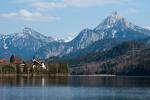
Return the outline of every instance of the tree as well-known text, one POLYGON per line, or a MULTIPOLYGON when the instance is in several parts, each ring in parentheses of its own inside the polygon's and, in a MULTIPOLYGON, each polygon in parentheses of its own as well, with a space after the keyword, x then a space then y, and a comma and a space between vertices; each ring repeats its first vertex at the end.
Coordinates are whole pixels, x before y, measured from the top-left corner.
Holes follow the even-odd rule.
POLYGON ((20 74, 20 67, 18 63, 16 66, 16 73, 19 74, 20 74))
POLYGON ((23 72, 26 73, 28 72, 28 68, 24 60, 23 63, 24 65, 25 63, 24 67, 23 72))
POLYGON ((68 73, 68 64, 65 62, 60 62, 59 65, 59 72, 62 73, 68 73))
POLYGON ((10 58, 10 63, 13 63, 15 60, 13 53, 10 58))

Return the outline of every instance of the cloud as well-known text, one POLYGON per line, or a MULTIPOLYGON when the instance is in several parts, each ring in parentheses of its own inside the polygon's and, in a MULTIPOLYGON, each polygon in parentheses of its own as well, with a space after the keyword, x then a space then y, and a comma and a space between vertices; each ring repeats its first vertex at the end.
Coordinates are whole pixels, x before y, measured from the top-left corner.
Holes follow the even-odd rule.
POLYGON ((116 4, 127 1, 129 0, 12 0, 16 3, 18 3, 26 5, 32 7, 37 10, 39 11, 40 10, 47 10, 56 9, 67 8, 76 7, 83 8, 92 7, 105 5, 110 4, 116 4))
POLYGON ((15 20, 13 19, 18 20, 33 21, 51 21, 57 19, 56 17, 48 15, 45 15, 39 12, 31 12, 25 9, 21 9, 21 10, 17 12, 7 13, 0 14, 0 18, 7 19, 11 19, 15 20))
POLYGON ((60 2, 60 0, 56 2, 57 1, 43 1, 39 0, 35 2, 32 2, 35 0, 31 0, 33 1, 30 3, 30 7, 31 6, 39 10, 39 9, 42 10, 60 8, 75 7, 81 7, 79 8, 83 7, 82 8, 86 7, 99 6, 109 4, 114 4, 118 3, 122 1, 125 1, 123 0, 61 0, 60 2))
POLYGON ((13 3, 32 3, 41 1, 43 0, 12 0, 13 3))
POLYGON ((45 9, 49 9, 62 8, 66 8, 68 6, 64 3, 56 2, 58 3, 54 2, 36 2, 31 5, 36 8, 41 10, 45 9))
POLYGON ((108 4, 114 4, 119 2, 122 0, 64 0, 64 3, 70 6, 81 7, 85 7, 98 6, 108 4))

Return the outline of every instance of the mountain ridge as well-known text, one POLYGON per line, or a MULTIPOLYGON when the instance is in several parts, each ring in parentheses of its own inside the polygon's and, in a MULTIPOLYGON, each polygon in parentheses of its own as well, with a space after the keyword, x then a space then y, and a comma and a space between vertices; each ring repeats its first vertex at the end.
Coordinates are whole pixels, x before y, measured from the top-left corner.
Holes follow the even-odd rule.
POLYGON ((8 34, 1 34, 0 37, 0 58, 8 58, 13 54, 20 56, 25 59, 32 59, 36 51, 41 47, 53 41, 52 38, 47 37, 38 32, 37 32, 30 28, 25 28, 21 31, 23 32, 18 33, 8 34))
POLYGON ((82 50, 86 52, 85 55, 91 52, 95 52, 107 50, 112 48, 118 44, 124 41, 142 39, 150 36, 150 30, 148 30, 133 24, 129 22, 124 18, 120 16, 117 12, 113 12, 110 16, 106 17, 98 26, 93 29, 83 29, 72 41, 68 42, 64 42, 56 41, 51 37, 46 36, 30 28, 26 27, 20 33, 16 33, 5 35, 0 34, 0 46, 1 58, 4 57, 8 57, 12 54, 20 55, 21 56, 26 59, 31 59, 34 57, 45 59, 54 56, 62 57, 71 53, 74 53, 75 56, 77 51, 78 51, 78 55, 81 55, 82 51, 82 50), (88 47, 91 45, 97 45, 95 46, 91 46, 92 48, 88 47), (107 45, 111 45, 112 46, 108 47, 107 46, 107 45), (111 40, 111 41, 107 41, 107 40, 111 40), (114 40, 116 40, 117 41, 112 41, 114 40), (96 42, 99 41, 101 42, 96 42), (90 49, 92 50, 87 50, 90 49))
POLYGON ((150 38, 145 38, 147 39, 128 41, 124 42, 120 44, 109 50, 102 52, 92 53, 77 59, 68 59, 68 61, 62 58, 61 57, 62 62, 63 60, 68 62, 69 63, 72 70, 71 74, 106 74, 125 75, 150 75, 150 67, 149 69, 150 63, 149 64, 150 58, 150 38))
MULTIPOLYGON (((118 14, 117 12, 113 12, 110 16, 106 17, 96 28, 92 29, 87 29, 89 28, 84 29, 71 41, 65 44, 63 44, 63 48, 60 49, 62 50, 55 55, 52 56, 60 56, 68 55, 70 53, 75 52, 79 50, 82 50, 96 42, 96 41, 110 39, 119 39, 119 40, 123 39, 125 41, 137 39, 142 39, 147 37, 150 36, 150 31, 148 30, 133 24, 130 22, 129 22, 124 18, 119 15, 118 14)), ((44 57, 45 54, 45 58, 47 58, 47 54, 48 56, 49 52, 51 53, 52 53, 51 50, 48 50, 50 51, 44 54, 42 54, 43 49, 37 51, 37 55, 39 56, 42 55, 44 57), (39 51, 39 55, 38 53, 39 51)), ((59 44, 56 48, 56 50, 62 46, 62 43, 59 47, 59 44)), ((52 49, 53 48, 48 47, 49 49, 52 49)), ((44 48, 46 48, 45 46, 44 48)), ((50 55, 49 57, 51 57, 50 55)))

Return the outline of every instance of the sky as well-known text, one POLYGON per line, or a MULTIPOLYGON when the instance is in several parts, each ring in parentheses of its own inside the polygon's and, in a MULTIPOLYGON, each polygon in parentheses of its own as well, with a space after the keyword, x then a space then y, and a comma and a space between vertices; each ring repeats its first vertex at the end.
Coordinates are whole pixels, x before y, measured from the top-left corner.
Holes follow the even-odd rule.
POLYGON ((150 25, 150 8, 149 3, 150 5, 150 0, 0 0, 0 32, 1 34, 21 32, 24 27, 29 27, 45 35, 54 37, 55 38, 70 38, 76 36, 79 32, 85 28, 89 28, 92 29, 94 28, 103 20, 109 15, 111 15, 112 12, 117 11, 120 15, 125 17, 128 20, 139 26, 144 27, 149 27, 150 25))

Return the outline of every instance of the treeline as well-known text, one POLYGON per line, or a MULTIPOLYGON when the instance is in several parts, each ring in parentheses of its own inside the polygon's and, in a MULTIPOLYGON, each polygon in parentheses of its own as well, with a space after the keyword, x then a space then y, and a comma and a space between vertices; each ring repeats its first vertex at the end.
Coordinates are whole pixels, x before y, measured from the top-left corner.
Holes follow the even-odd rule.
POLYGON ((68 64, 64 62, 56 63, 47 63, 46 65, 46 69, 44 69, 40 66, 35 67, 33 68, 31 60, 30 62, 24 62, 21 64, 16 64, 8 63, 8 62, 4 64, 1 64, 0 62, 0 74, 27 74, 34 75, 45 74, 50 75, 55 74, 53 75, 58 74, 68 74, 68 64))
POLYGON ((123 75, 150 75, 150 45, 146 40, 144 41, 137 41, 125 42, 115 47, 110 50, 102 52, 93 53, 76 60, 75 59, 73 63, 71 63, 72 67, 71 74, 104 74, 123 75))

